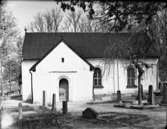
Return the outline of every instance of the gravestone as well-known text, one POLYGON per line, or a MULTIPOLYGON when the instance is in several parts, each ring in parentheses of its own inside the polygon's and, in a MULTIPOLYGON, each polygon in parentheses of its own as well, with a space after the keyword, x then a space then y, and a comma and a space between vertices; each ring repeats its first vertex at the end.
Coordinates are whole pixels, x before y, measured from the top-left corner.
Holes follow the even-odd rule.
POLYGON ((141 96, 143 100, 144 98, 144 94, 143 89, 143 85, 141 85, 141 96))
POLYGON ((96 119, 98 115, 98 114, 94 109, 90 108, 86 108, 82 113, 82 117, 88 119, 96 119))
POLYGON ((138 105, 142 105, 142 101, 143 91, 143 87, 144 86, 140 85, 138 87, 138 96, 137 97, 138 101, 138 105))
POLYGON ((167 105, 167 84, 163 86, 163 95, 162 99, 161 104, 163 104, 167 105))
POLYGON ((117 102, 120 102, 121 100, 121 91, 119 89, 117 92, 117 102))
POLYGON ((52 101, 52 109, 50 110, 55 111, 56 111, 56 94, 53 94, 52 101))
POLYGON ((42 100, 43 104, 41 105, 45 106, 46 104, 46 93, 47 92, 43 91, 43 95, 42 100))
POLYGON ((63 109, 63 114, 67 114, 68 110, 68 102, 67 101, 63 101, 62 104, 63 104, 63 108, 62 111, 63 109))
POLYGON ((19 110, 18 114, 19 112, 18 118, 20 121, 23 117, 22 104, 23 103, 19 103, 18 106, 19 110))
POLYGON ((153 86, 151 85, 149 85, 148 96, 148 104, 153 105, 155 104, 155 98, 153 90, 153 86))

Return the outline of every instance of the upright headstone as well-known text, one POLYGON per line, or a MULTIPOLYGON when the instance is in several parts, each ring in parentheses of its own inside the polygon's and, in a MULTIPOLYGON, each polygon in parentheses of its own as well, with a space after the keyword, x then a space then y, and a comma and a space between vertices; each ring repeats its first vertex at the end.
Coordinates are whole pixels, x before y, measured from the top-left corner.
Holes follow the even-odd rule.
POLYGON ((43 103, 42 104, 44 107, 46 104, 46 93, 47 92, 43 91, 43 95, 42 100, 43 103))
POLYGON ((138 87, 138 105, 141 105, 142 103, 142 86, 140 84, 138 87))
POLYGON ((23 117, 22 107, 22 103, 19 103, 18 107, 19 109, 18 119, 21 120, 23 117))
POLYGON ((121 91, 119 89, 117 92, 117 102, 120 102, 121 100, 121 91))
POLYGON ((167 87, 167 83, 164 83, 162 87, 163 91, 162 89, 162 96, 161 105, 162 105, 166 106, 166 124, 165 129, 167 129, 167 87))
POLYGON ((52 101, 52 111, 56 111, 56 94, 53 94, 52 101))
POLYGON ((141 93, 142 101, 144 99, 143 86, 142 84, 141 86, 141 93))
POLYGON ((164 85, 163 88, 163 94, 161 104, 163 104, 167 105, 167 85, 164 85))
POLYGON ((18 121, 19 119, 18 124, 18 129, 22 129, 23 128, 22 125, 23 113, 22 104, 21 101, 18 105, 18 121))
POLYGON ((68 102, 66 101, 64 101, 62 102, 63 106, 63 114, 67 114, 68 110, 68 102))
POLYGON ((149 85, 148 96, 148 104, 155 105, 155 98, 153 90, 153 86, 151 85, 149 85))

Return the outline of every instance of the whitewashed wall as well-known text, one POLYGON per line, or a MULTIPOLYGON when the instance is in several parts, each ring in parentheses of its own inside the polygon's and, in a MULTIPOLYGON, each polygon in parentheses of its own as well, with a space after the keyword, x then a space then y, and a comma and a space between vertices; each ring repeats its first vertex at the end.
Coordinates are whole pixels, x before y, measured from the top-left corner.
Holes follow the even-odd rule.
MULTIPOLYGON (((59 101, 59 83, 60 79, 65 78, 68 80, 69 86, 69 101, 88 101, 92 100, 93 80, 93 71, 90 71, 90 66, 83 60, 64 43, 62 42, 45 57, 37 66, 35 72, 32 72, 33 80, 33 86, 34 102, 41 104, 42 102, 42 91, 45 90, 47 98, 46 97, 47 103, 51 103, 51 98, 53 93, 56 93, 56 100, 59 101), (64 58, 64 63, 61 62, 61 58, 64 58)), ((95 89, 95 94, 107 94, 116 93, 118 89, 123 93, 133 93, 137 91, 137 88, 127 88, 127 68, 130 63, 126 60, 118 60, 119 74, 119 89, 118 86, 118 77, 117 64, 115 60, 110 66, 111 67, 106 67, 104 59, 87 59, 94 67, 99 67, 102 71, 103 76, 102 81, 103 88, 95 89)), ((22 85, 23 101, 29 98, 31 94, 31 75, 29 70, 36 61, 22 61, 22 85)), ((153 66, 145 71, 142 82, 144 90, 148 90, 148 87, 151 83, 156 91, 157 77, 157 65, 158 59, 146 59, 145 62, 153 66)), ((137 84, 137 78, 136 80, 136 86, 137 84)))
POLYGON ((25 100, 30 99, 31 95, 31 75, 29 70, 36 62, 37 61, 24 60, 21 65, 22 71, 22 92, 23 100, 25 100))
MULTIPOLYGON (((102 81, 103 88, 95 88, 95 94, 105 94, 116 93, 118 89, 119 90, 123 93, 132 93, 137 92, 137 88, 127 88, 127 68, 129 64, 129 61, 125 60, 118 60, 118 71, 117 70, 117 62, 116 60, 108 66, 109 65, 105 65, 105 61, 104 60, 99 58, 100 59, 88 59, 89 62, 95 67, 99 67, 102 71, 102 76, 103 74, 102 81), (118 78, 119 76, 119 80, 118 78), (118 72, 119 71, 119 74, 118 72)), ((148 86, 152 84, 155 91, 157 87, 157 66, 158 60, 156 59, 145 59, 144 61, 148 64, 152 65, 152 67, 148 69, 146 69, 144 74, 142 78, 143 90, 148 90, 148 86)), ((137 77, 135 83, 137 86, 137 77)))
POLYGON ((76 54, 67 46, 62 42, 54 49, 36 66, 36 70, 33 74, 33 80, 34 102, 37 103, 41 103, 42 101, 42 91, 46 89, 47 103, 51 103, 51 98, 53 93, 56 93, 56 100, 59 101, 59 81, 61 78, 65 78, 68 80, 69 84, 69 101, 90 101, 92 98, 92 89, 93 79, 92 81, 93 75, 93 71, 90 71, 90 66, 76 54), (64 63, 61 62, 61 58, 64 58, 64 63))
POLYGON ((158 72, 158 67, 157 62, 158 64, 158 59, 149 59, 145 60, 146 63, 152 65, 152 67, 144 70, 146 71, 142 77, 142 81, 143 87, 146 91, 146 88, 148 91, 148 86, 151 85, 153 85, 154 90, 157 90, 158 88, 158 74, 157 70, 158 72))

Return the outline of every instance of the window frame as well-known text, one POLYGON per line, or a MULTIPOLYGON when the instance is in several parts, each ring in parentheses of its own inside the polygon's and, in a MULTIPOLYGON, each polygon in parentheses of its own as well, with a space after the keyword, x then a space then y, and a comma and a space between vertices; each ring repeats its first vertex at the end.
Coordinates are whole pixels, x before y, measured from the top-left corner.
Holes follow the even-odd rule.
POLYGON ((97 66, 94 70, 93 77, 93 87, 96 88, 103 88, 102 83, 102 78, 101 69, 98 67, 97 66))
POLYGON ((136 70, 131 64, 129 67, 128 65, 127 72, 127 88, 135 88, 138 86, 135 85, 136 75, 135 77, 136 71, 136 70))

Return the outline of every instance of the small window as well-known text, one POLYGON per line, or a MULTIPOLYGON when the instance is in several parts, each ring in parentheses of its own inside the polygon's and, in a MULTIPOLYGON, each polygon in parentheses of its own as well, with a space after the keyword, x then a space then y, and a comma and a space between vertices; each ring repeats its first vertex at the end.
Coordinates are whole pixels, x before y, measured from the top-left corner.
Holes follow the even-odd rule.
POLYGON ((61 58, 61 62, 64 63, 64 58, 61 58))
POLYGON ((129 66, 127 69, 127 88, 133 88, 137 87, 135 84, 135 68, 133 66, 129 66))
POLYGON ((94 88, 103 88, 102 84, 102 80, 101 69, 99 68, 95 68, 94 72, 93 79, 94 88))

